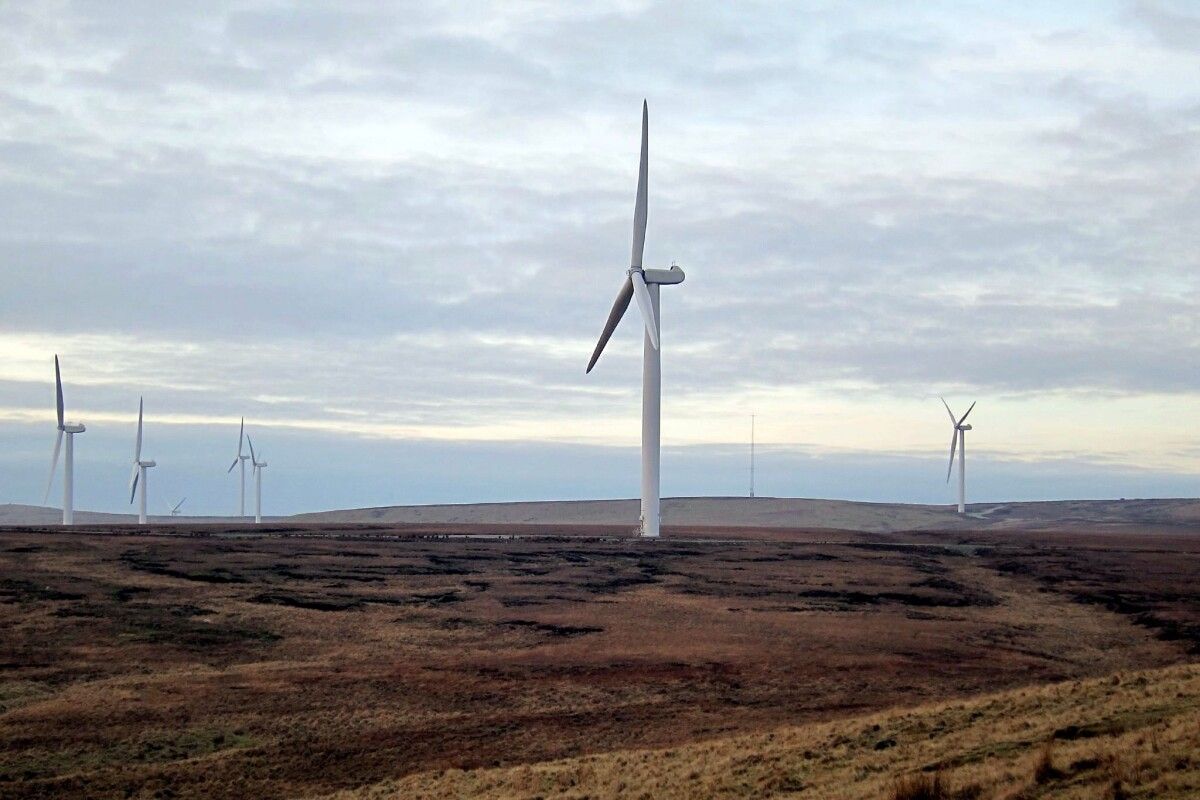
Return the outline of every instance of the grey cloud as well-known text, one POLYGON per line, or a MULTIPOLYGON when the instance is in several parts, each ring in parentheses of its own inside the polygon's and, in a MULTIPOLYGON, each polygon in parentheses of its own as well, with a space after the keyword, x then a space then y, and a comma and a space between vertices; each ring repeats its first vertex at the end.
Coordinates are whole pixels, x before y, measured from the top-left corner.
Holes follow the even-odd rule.
MULTIPOLYGON (((0 137, 0 278, 19 289, 0 298, 3 329, 13 332, 128 334, 203 345, 193 357, 151 352, 125 357, 115 373, 203 387, 171 396, 170 403, 199 410, 220 394, 245 407, 256 394, 290 397, 271 410, 300 416, 335 412, 349 376, 365 404, 394 423, 536 418, 552 386, 555 407, 580 413, 636 398, 636 334, 625 329, 602 374, 582 381, 580 370, 628 258, 637 100, 650 93, 653 115, 650 259, 684 264, 689 283, 664 297, 668 335, 697 347, 668 358, 672 384, 679 392, 851 381, 898 391, 948 382, 994 391, 1195 391, 1194 381, 1177 366, 1198 355, 1197 237, 1196 98, 1183 91, 1174 105, 1151 104, 1139 89, 1048 66, 978 79, 938 74, 936 102, 912 81, 888 79, 887 71, 920 72, 945 53, 991 57, 983 32, 844 19, 818 7, 794 14, 652 4, 632 11, 571 9, 508 28, 491 8, 472 29, 454 9, 435 7, 197 5, 84 4, 62 17, 5 9, 25 56, 8 56, 0 102, 22 114, 0 137), (328 102, 412 109, 459 146, 436 159, 419 153, 385 160, 338 152, 306 157, 228 142, 230 132, 255 129, 246 95, 264 97, 315 127, 339 122, 317 114, 328 102), (952 170, 940 163, 941 152, 991 153, 970 138, 989 134, 957 121, 979 116, 1006 122, 1012 164, 952 170), (569 136, 629 128, 603 152, 585 150, 561 163, 538 153, 539 132, 552 119, 569 136), (488 338, 579 341, 579 356, 484 342, 488 338), (896 136, 869 142, 852 135, 859 119, 898 123, 896 136), (146 115, 134 143, 116 133, 128 114, 146 115), (516 159, 496 143, 529 143, 516 159)), ((123 408, 117 395, 95 401, 123 408)))
POLYGON ((1138 0, 1132 4, 1131 15, 1134 20, 1145 26, 1156 39, 1166 46, 1193 53, 1200 52, 1200 16, 1187 13, 1183 9, 1195 10, 1191 4, 1158 2, 1154 0, 1138 0))

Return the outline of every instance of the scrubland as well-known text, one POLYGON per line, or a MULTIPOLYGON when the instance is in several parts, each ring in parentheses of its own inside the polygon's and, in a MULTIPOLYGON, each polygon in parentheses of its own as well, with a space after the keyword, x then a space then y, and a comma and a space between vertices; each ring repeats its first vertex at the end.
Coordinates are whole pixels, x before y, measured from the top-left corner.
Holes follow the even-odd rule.
POLYGON ((675 533, 659 543, 586 535, 488 539, 313 529, 272 534, 152 529, 149 536, 119 529, 64 533, 7 529, 0 538, 0 798, 101 797, 683 797, 714 796, 889 797, 937 780, 944 797, 1188 797, 1194 786, 1200 634, 1200 537, 1187 532, 972 532, 882 535, 800 531, 675 533))

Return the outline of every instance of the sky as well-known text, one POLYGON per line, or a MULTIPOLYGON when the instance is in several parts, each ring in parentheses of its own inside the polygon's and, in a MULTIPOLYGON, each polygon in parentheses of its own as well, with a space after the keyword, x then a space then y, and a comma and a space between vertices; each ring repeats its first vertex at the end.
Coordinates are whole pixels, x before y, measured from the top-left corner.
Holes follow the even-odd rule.
POLYGON ((590 376, 583 369, 628 265, 642 98, 650 109, 648 266, 682 265, 687 281, 663 290, 663 495, 736 495, 748 493, 750 417, 756 415, 757 494, 942 503, 954 499, 946 480, 950 427, 939 394, 959 413, 976 400, 967 442, 969 500, 1200 495, 1200 9, 1188 2, 677 3, 673 2, 287 2, 0 0, 0 502, 41 503, 54 439, 53 354, 62 358, 68 416, 89 426, 77 440, 76 507, 126 511, 138 396, 145 396, 152 512, 186 495, 191 513, 229 514, 238 499, 232 461, 241 416, 265 458, 264 513, 409 503, 628 497, 638 494, 641 334, 630 313, 590 376))

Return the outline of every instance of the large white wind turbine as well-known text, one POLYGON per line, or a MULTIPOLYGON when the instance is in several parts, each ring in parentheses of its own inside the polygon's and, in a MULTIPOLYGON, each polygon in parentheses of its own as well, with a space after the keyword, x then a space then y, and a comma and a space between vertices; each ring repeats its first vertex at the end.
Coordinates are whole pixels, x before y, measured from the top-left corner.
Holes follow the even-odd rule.
POLYGON ((130 501, 132 505, 140 483, 139 517, 138 523, 143 525, 147 523, 147 474, 146 470, 156 466, 156 462, 152 460, 143 461, 141 455, 143 436, 143 399, 139 397, 139 412, 135 448, 135 455, 130 483, 130 501))
POLYGON ((947 475, 947 484, 952 474, 957 446, 959 462, 958 513, 965 514, 965 432, 973 429, 970 424, 964 424, 967 417, 976 405, 974 401, 964 415, 957 419, 944 399, 940 398, 945 406, 952 425, 952 439, 950 451, 950 458, 947 475))
POLYGON ((262 522, 261 507, 262 470, 268 466, 267 462, 258 460, 253 447, 252 439, 247 437, 251 454, 252 471, 255 481, 255 523, 258 524, 262 522))
POLYGON ((642 265, 648 212, 648 108, 644 101, 641 134, 640 163, 634 217, 631 262, 626 279, 614 303, 587 368, 589 374, 627 308, 632 297, 636 297, 645 328, 643 355, 641 510, 640 532, 642 536, 657 537, 660 532, 660 432, 661 410, 660 305, 659 286, 681 283, 685 278, 683 270, 674 265, 669 269, 643 269, 642 265))
POLYGON ((64 491, 63 508, 63 525, 73 525, 73 457, 74 449, 73 438, 75 434, 86 432, 84 424, 64 422, 64 401, 58 355, 54 355, 55 367, 57 426, 58 431, 52 457, 52 461, 49 479, 43 501, 43 505, 48 499, 57 467, 58 457, 65 433, 66 445, 63 484, 64 491))
POLYGON ((240 476, 239 510, 238 516, 245 517, 245 461, 250 457, 243 454, 243 442, 245 437, 244 428, 244 418, 242 418, 239 434, 239 442, 237 454, 231 465, 227 471, 228 475, 236 466, 241 465, 240 476))

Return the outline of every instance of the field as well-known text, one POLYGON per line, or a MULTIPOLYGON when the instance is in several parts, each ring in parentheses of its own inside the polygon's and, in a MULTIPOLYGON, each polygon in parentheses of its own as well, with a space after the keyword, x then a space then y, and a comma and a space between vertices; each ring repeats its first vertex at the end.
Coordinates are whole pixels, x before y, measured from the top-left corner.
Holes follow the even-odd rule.
POLYGON ((890 797, 898 778, 939 774, 962 797, 1191 797, 1200 777, 1200 535, 1183 526, 1137 529, 880 533, 675 527, 661 542, 632 541, 603 526, 554 531, 533 526, 341 526, 310 524, 253 532, 232 527, 174 525, 147 535, 119 525, 74 531, 7 529, 0 537, 0 798, 129 797, 753 796, 890 797))

